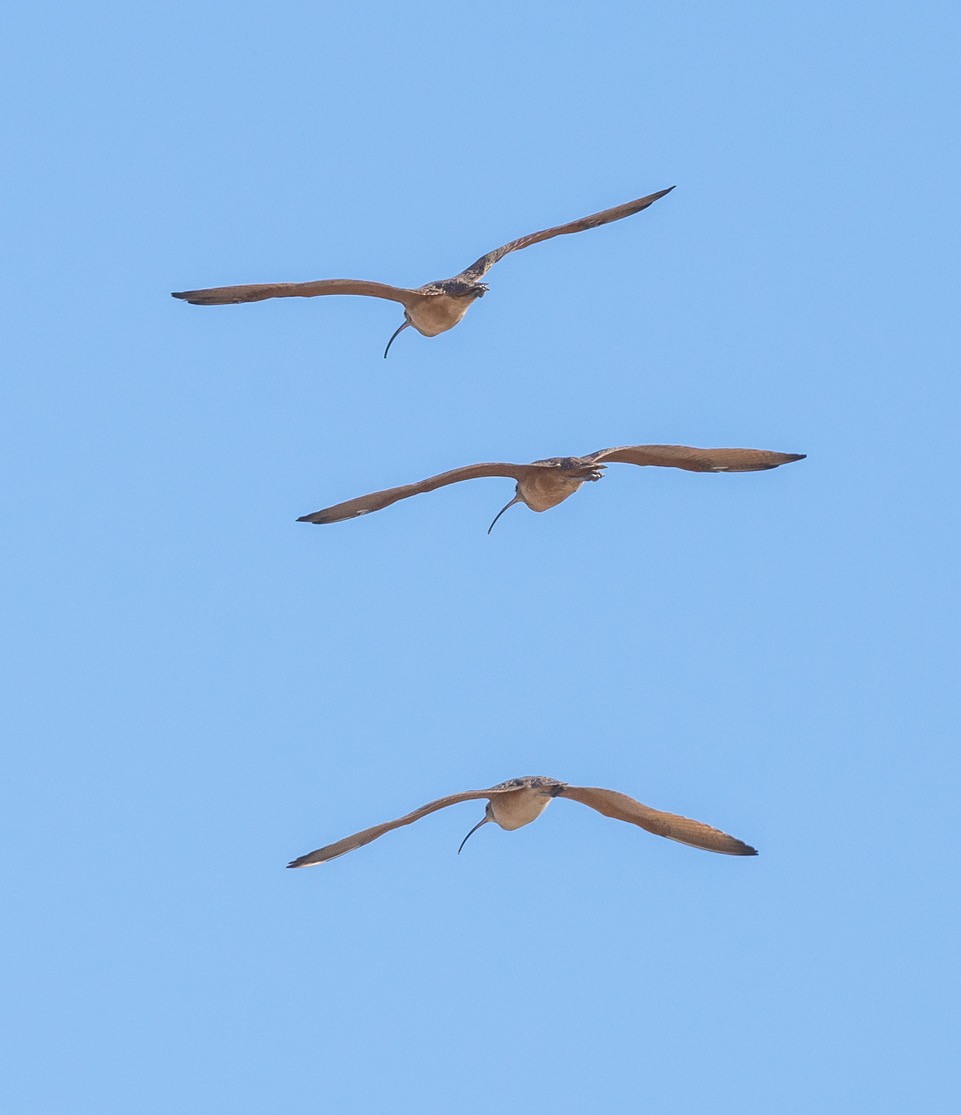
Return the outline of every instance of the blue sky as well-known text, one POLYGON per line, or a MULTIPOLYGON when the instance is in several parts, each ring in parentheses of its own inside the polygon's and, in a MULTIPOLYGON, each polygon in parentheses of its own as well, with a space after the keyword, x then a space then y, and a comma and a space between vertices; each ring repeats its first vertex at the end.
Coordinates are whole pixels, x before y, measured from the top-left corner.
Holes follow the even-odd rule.
POLYGON ((5 711, 3 1025, 10 1111, 466 1112, 497 1103, 533 1111, 638 1110, 764 1112, 945 1110, 957 1094, 958 528, 958 12, 946 5, 492 4, 477 5, 63 7, 37 3, 8 18, 4 36, 4 341, 5 711), (720 477, 619 466, 547 515, 514 507, 487 538, 486 525, 514 490, 510 480, 464 483, 337 527, 294 523, 322 505, 478 460, 527 460, 647 441, 805 451, 807 461, 768 473, 720 477), (289 873, 287 859, 442 795, 528 773, 609 787, 716 825, 759 847, 757 860, 703 855, 558 800, 536 824, 511 834, 487 826, 454 855, 482 805, 447 810, 329 865, 289 873), (176 303, 167 292, 218 284, 349 276, 413 285, 449 275, 505 240, 675 184, 671 195, 633 219, 512 255, 490 272, 490 292, 455 330, 429 341, 408 329, 380 359, 401 312, 393 303, 343 298, 206 309, 176 303))

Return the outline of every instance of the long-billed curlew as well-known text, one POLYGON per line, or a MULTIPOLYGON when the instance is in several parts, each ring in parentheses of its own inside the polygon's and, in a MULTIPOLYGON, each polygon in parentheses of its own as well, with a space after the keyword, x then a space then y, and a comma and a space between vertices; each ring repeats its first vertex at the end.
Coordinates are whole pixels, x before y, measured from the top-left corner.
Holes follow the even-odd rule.
POLYGON ((509 253, 560 235, 575 233, 619 220, 641 211, 671 191, 673 187, 661 191, 568 223, 523 236, 487 253, 459 274, 451 278, 428 283, 418 288, 401 288, 373 281, 346 279, 333 279, 308 282, 241 285, 172 293, 173 297, 198 305, 218 305, 251 302, 280 297, 311 297, 327 295, 358 295, 376 297, 401 303, 404 307, 404 321, 391 337, 384 353, 385 358, 396 336, 410 325, 424 336, 432 337, 452 328, 460 322, 473 302, 487 292, 488 286, 480 281, 492 266, 509 253))
POLYGON ((803 459, 806 455, 753 449, 725 448, 708 449, 673 445, 642 445, 609 448, 581 457, 550 458, 529 464, 481 463, 452 470, 419 482, 371 493, 300 517, 297 521, 324 524, 342 521, 382 509, 402 499, 462 481, 485 477, 509 477, 516 480, 516 496, 498 513, 488 529, 489 534, 500 515, 518 501, 538 513, 554 507, 574 493, 584 482, 600 480, 606 462, 671 467, 697 472, 745 472, 772 469, 784 464, 803 459))
POLYGON ((758 854, 753 847, 709 825, 681 816, 653 809, 620 792, 600 788, 572 786, 549 777, 529 776, 509 780, 488 789, 468 791, 443 797, 397 819, 374 826, 295 859, 286 865, 290 868, 304 867, 328 861, 369 843, 392 830, 409 824, 443 808, 470 800, 488 798, 484 818, 470 830, 458 849, 458 854, 470 836, 482 825, 492 821, 507 830, 517 829, 537 819, 554 797, 561 797, 582 803, 609 817, 636 825, 650 832, 698 848, 728 855, 751 856, 758 854))

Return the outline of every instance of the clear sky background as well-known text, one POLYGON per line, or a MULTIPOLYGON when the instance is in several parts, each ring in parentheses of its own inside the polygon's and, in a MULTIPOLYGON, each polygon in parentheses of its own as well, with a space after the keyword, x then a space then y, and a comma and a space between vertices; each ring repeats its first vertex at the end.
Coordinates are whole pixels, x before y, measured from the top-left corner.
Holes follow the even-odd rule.
POLYGON ((2 997, 6 1111, 472 1112, 479 1110, 761 1112, 948 1110, 958 1093, 958 688, 959 18, 954 4, 492 3, 477 5, 24 4, 3 27, 3 257, 4 720, 2 997), (486 535, 513 482, 475 480, 330 528, 293 521, 320 506, 479 460, 522 461, 649 441, 807 452, 808 460, 772 472, 726 477, 620 466, 544 516, 515 507, 486 535), (488 825, 454 855, 483 804, 447 810, 324 867, 285 872, 287 859, 445 794, 530 773, 611 788, 716 825, 759 847, 757 860, 709 856, 558 800, 535 825, 510 834, 488 825), (671 195, 633 219, 513 254, 490 273, 491 290, 455 330, 430 341, 409 330, 380 358, 402 310, 389 302, 342 298, 205 309, 174 302, 168 292, 217 284, 352 276, 412 286, 451 275, 505 240, 676 184, 671 195))

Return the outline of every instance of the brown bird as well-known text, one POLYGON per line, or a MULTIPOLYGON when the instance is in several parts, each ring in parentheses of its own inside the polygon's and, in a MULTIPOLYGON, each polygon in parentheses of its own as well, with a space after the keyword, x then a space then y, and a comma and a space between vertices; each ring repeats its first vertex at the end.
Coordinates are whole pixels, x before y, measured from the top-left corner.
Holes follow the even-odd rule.
POLYGON ((753 847, 706 824, 681 816, 656 810, 616 791, 598 788, 572 786, 548 777, 529 776, 509 780, 488 789, 468 791, 443 797, 395 820, 376 825, 298 858, 287 864, 288 868, 304 867, 328 861, 369 843, 392 830, 412 823, 438 810, 464 801, 488 798, 484 818, 468 832, 458 849, 458 855, 471 834, 486 823, 493 822, 507 830, 515 830, 537 819, 554 797, 561 797, 582 803, 609 817, 636 825, 650 832, 697 848, 729 855, 752 856, 758 854, 753 847))
POLYGON ((554 507, 574 493, 584 482, 600 480, 606 462, 614 462, 679 468, 696 472, 744 472, 765 470, 802 459, 807 455, 753 449, 731 448, 708 449, 673 445, 642 445, 609 448, 581 457, 550 458, 529 464, 481 463, 452 470, 419 482, 384 490, 350 500, 301 517, 296 521, 323 524, 342 521, 382 509, 399 500, 458 482, 482 477, 505 476, 516 480, 516 495, 495 517, 488 529, 489 534, 500 515, 518 501, 538 513, 554 507))
POLYGON ((487 292, 488 286, 480 280, 493 265, 509 253, 560 235, 575 233, 619 220, 641 211, 671 191, 674 186, 653 194, 568 223, 520 237, 486 254, 453 278, 430 282, 418 288, 402 288, 367 280, 333 279, 308 282, 242 285, 172 293, 173 297, 198 305, 218 305, 251 302, 280 297, 312 297, 326 295, 363 295, 395 301, 403 304, 405 320, 390 338, 384 354, 385 359, 396 336, 410 325, 424 336, 432 337, 452 328, 460 322, 473 302, 487 292))

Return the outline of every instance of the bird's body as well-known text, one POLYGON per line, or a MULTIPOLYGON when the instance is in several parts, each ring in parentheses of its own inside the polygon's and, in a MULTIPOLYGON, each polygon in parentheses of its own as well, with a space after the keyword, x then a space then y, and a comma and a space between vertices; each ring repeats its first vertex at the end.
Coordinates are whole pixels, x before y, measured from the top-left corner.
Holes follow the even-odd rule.
POLYGON ((595 482, 602 479, 604 466, 595 464, 588 458, 565 457, 545 459, 532 463, 531 471, 517 480, 516 497, 531 510, 541 512, 551 509, 572 495, 586 482, 595 482))
POLYGON ((489 290, 488 285, 480 282, 470 283, 454 279, 429 283, 410 294, 422 297, 412 297, 405 302, 406 322, 424 336, 433 337, 452 328, 461 321, 472 304, 489 290))
POLYGON ((729 855, 749 856, 758 854, 755 849, 741 841, 706 824, 678 815, 656 810, 616 791, 598 788, 573 786, 549 777, 528 776, 509 780, 485 790, 468 791, 438 799, 405 816, 367 829, 291 861, 287 866, 291 868, 303 867, 329 861, 366 844, 394 829, 405 826, 443 808, 465 801, 488 798, 484 818, 470 830, 461 845, 482 825, 492 822, 511 832, 536 820, 554 797, 561 797, 582 803, 609 817, 634 824, 652 833, 701 849, 729 855))
POLYGON ((229 286, 171 293, 173 297, 198 305, 219 305, 252 302, 281 297, 313 297, 331 295, 361 295, 396 301, 404 306, 404 321, 388 342, 385 358, 396 334, 410 326, 426 337, 433 337, 452 328, 461 321, 472 303, 487 292, 488 286, 481 280, 492 265, 509 253, 557 236, 574 233, 622 219, 640 211, 670 192, 671 188, 571 222, 521 237, 485 254, 453 278, 433 281, 416 288, 404 288, 367 280, 331 279, 299 283, 278 283, 229 286))
POLYGON ((607 463, 627 463, 642 466, 674 467, 695 472, 742 472, 772 469, 784 464, 802 459, 805 455, 753 449, 723 448, 712 449, 667 445, 643 445, 608 448, 582 457, 563 457, 544 459, 527 464, 497 463, 482 463, 448 471, 420 482, 384 490, 350 500, 301 517, 298 521, 322 524, 342 521, 382 509, 402 499, 465 480, 497 476, 510 477, 516 481, 516 495, 498 515, 515 503, 523 503, 532 510, 541 512, 556 506, 578 490, 583 483, 600 480, 607 463))
POLYGON ((505 830, 512 831, 521 828, 537 819, 564 785, 556 780, 540 776, 529 776, 507 780, 494 788, 505 792, 491 796, 488 804, 491 820, 505 830))

